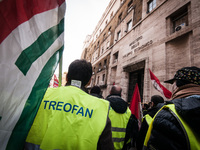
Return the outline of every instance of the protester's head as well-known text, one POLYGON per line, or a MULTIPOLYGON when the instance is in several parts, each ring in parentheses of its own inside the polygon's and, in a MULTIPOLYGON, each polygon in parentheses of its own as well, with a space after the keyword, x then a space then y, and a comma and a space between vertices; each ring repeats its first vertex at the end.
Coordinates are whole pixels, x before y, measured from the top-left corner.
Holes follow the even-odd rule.
POLYGON ((164 101, 163 97, 162 97, 159 95, 153 95, 151 98, 151 106, 153 107, 157 106, 158 103, 164 103, 164 101))
POLYGON ((92 87, 92 88, 90 92, 91 93, 97 94, 101 94, 101 90, 99 86, 96 86, 92 87))
POLYGON ((112 85, 114 86, 111 88, 110 94, 112 95, 116 95, 121 96, 121 94, 122 90, 120 86, 116 85, 112 85))
POLYGON ((176 83, 177 88, 178 87, 188 84, 193 84, 200 85, 200 68, 198 68, 194 66, 192 67, 186 67, 182 68, 177 71, 172 79, 165 81, 163 82, 167 83, 171 83, 170 84, 176 83))
POLYGON ((149 104, 145 103, 144 102, 142 110, 143 109, 144 110, 148 110, 149 106, 149 104))
POLYGON ((100 98, 103 98, 100 87, 98 86, 93 86, 91 90, 90 91, 90 95, 100 98))
POLYGON ((80 82, 81 80, 81 86, 83 86, 83 87, 90 81, 92 74, 92 67, 91 63, 86 61, 87 60, 80 59, 82 60, 76 60, 71 63, 68 69, 67 78, 67 83, 68 85, 75 81, 76 83, 76 81, 80 82))

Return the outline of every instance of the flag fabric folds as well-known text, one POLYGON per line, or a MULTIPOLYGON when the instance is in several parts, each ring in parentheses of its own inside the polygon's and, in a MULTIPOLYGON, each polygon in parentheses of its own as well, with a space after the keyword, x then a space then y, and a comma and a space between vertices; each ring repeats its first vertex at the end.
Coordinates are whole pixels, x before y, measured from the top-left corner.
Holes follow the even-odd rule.
POLYGON ((1 72, 0 79, 0 135, 0 146, 1 150, 7 149, 10 150, 19 150, 23 149, 24 143, 28 132, 32 124, 42 99, 45 93, 49 83, 54 73, 62 54, 64 47, 64 18, 66 6, 65 0, 1 0, 0 5, 0 67, 1 72))
POLYGON ((141 99, 139 90, 138 85, 137 83, 136 83, 132 97, 129 107, 131 111, 132 114, 135 115, 135 116, 138 120, 139 127, 140 127, 142 118, 143 116, 142 112, 141 99))
POLYGON ((54 73, 54 80, 53 87, 58 87, 59 83, 58 79, 54 73))
POLYGON ((149 68, 150 76, 151 80, 153 85, 156 90, 157 90, 163 95, 167 98, 170 99, 172 94, 171 92, 162 85, 157 77, 152 73, 150 69, 149 68))

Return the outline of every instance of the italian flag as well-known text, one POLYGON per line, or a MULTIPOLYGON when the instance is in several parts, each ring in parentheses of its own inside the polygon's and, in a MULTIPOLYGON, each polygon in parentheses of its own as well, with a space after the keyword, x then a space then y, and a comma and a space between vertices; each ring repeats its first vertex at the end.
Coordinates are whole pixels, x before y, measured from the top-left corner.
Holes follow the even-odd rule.
POLYGON ((65 4, 65 0, 0 0, 0 68, 1 72, 0 77, 0 149, 15 150, 23 149, 27 134, 32 124, 40 104, 60 59, 64 48, 64 18, 66 6, 65 4))

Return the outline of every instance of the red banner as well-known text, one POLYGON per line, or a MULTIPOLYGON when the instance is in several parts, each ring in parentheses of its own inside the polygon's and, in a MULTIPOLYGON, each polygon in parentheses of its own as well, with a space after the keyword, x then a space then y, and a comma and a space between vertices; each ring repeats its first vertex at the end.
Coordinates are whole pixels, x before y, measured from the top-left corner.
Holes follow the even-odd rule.
POLYGON ((130 108, 132 114, 136 116, 135 117, 139 120, 138 121, 139 126, 140 126, 143 115, 142 114, 141 100, 139 91, 138 84, 136 83, 134 91, 132 97, 129 108, 130 108))
POLYGON ((166 98, 170 99, 172 94, 171 92, 162 85, 157 77, 152 73, 150 69, 149 69, 151 80, 154 87, 154 88, 164 95, 166 98))

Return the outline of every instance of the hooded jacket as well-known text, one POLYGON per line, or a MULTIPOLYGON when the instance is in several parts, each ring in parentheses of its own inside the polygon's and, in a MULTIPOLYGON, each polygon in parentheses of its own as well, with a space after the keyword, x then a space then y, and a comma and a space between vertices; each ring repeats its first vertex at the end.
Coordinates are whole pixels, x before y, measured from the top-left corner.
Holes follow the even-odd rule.
POLYGON ((110 106, 116 111, 114 112, 121 113, 122 114, 126 112, 128 106, 127 102, 126 102, 118 95, 109 95, 108 97, 107 95, 106 101, 107 99, 110 103, 110 106))
MULTIPOLYGON (((186 136, 180 124, 176 118, 175 117, 170 111, 166 109, 162 109, 156 116, 153 123, 153 128, 151 132, 150 138, 148 142, 147 149, 158 149, 167 150, 171 149, 176 150, 188 150, 189 148, 186 138, 186 136)), ((199 117, 200 115, 200 95, 194 95, 183 98, 175 99, 167 103, 171 103, 175 105, 175 108, 177 112, 183 120, 185 120, 192 130, 196 133, 199 138, 200 136, 200 129, 199 124, 200 126, 200 121, 199 117)))

